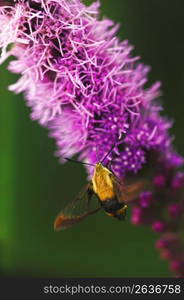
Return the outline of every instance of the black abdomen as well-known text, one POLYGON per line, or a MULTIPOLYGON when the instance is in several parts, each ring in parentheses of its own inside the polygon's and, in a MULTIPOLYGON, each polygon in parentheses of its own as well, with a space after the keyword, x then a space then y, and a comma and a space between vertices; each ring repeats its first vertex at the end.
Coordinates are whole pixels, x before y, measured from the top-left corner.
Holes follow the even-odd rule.
POLYGON ((124 203, 119 203, 116 196, 110 199, 108 199, 102 202, 101 203, 102 206, 107 213, 111 213, 113 214, 115 213, 120 209, 124 207, 124 203))

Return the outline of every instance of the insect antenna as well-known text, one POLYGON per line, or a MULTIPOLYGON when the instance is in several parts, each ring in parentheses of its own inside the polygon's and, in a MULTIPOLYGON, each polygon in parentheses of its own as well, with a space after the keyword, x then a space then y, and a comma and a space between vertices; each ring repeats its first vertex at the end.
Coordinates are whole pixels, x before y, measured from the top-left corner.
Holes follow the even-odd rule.
POLYGON ((104 161, 112 151, 114 148, 116 144, 115 142, 109 151, 102 160, 101 163, 105 162, 104 161))
POLYGON ((68 158, 64 157, 65 160, 72 162, 86 165, 95 166, 94 164, 86 163, 78 161, 68 158))

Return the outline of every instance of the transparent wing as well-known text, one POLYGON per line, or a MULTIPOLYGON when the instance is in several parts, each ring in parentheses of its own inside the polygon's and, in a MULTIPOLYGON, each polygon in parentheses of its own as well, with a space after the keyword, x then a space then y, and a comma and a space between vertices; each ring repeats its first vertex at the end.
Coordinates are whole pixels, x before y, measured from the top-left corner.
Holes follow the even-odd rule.
POLYGON ((136 199, 139 195, 142 191, 143 192, 146 186, 146 182, 142 180, 141 182, 141 180, 134 183, 127 185, 121 185, 121 191, 122 193, 121 198, 121 202, 127 203, 132 201, 136 199))
POLYGON ((80 192, 77 197, 64 208, 61 211, 57 217, 54 223, 54 227, 56 231, 63 230, 61 229, 66 229, 78 223, 84 219, 88 216, 93 214, 100 210, 101 206, 100 206, 99 202, 95 201, 92 202, 91 200, 94 194, 91 182, 85 186, 80 192))
POLYGON ((115 190, 118 200, 118 202, 122 203, 126 203, 125 204, 132 201, 136 199, 142 191, 144 191, 147 185, 147 181, 145 180, 136 180, 135 182, 129 183, 128 183, 124 181, 120 181, 113 173, 113 182, 115 190))

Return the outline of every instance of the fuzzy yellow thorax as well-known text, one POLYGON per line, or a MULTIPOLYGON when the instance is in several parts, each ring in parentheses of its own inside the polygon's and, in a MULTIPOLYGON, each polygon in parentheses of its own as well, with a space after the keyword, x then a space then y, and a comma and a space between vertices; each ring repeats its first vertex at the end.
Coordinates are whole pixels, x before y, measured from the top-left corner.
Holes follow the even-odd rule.
POLYGON ((115 196, 114 189, 114 187, 112 177, 113 175, 111 171, 102 165, 100 162, 96 164, 94 172, 92 179, 93 189, 94 191, 98 196, 101 201, 106 201, 104 200, 110 199, 115 196))

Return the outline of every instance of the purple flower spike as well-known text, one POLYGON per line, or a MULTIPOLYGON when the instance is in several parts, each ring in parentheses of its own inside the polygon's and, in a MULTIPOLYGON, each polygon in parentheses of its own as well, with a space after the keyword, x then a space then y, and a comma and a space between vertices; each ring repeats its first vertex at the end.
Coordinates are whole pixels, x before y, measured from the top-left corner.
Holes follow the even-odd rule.
POLYGON ((169 249, 165 249, 160 253, 160 257, 165 260, 171 260, 173 257, 172 251, 169 250, 169 249))
POLYGON ((160 188, 164 188, 166 184, 166 179, 164 175, 158 175, 156 176, 155 176, 153 180, 153 185, 154 183, 155 187, 160 188))
POLYGON ((139 62, 139 58, 131 55, 132 48, 127 41, 121 42, 116 35, 118 27, 111 20, 99 18, 99 1, 88 7, 79 0, 38 0, 24 1, 18 0, 9 7, 5 6, 0 8, 0 47, 2 48, 0 62, 4 61, 8 56, 12 55, 16 58, 10 62, 9 70, 22 75, 18 82, 8 87, 16 93, 23 92, 28 105, 32 110, 31 117, 50 129, 50 136, 55 137, 58 148, 57 154, 63 162, 63 156, 71 157, 76 154, 80 154, 80 159, 93 163, 105 156, 115 141, 116 143, 113 153, 106 159, 110 160, 113 156, 112 168, 120 178, 128 173, 136 174, 147 162, 149 151, 161 151, 166 163, 172 165, 176 155, 172 148, 171 141, 168 130, 173 123, 160 116, 161 107, 155 100, 160 94, 160 83, 158 82, 146 90, 144 86, 147 81, 148 67, 139 62), (7 47, 13 43, 13 47, 7 47))
POLYGON ((156 248, 160 250, 161 249, 166 249, 164 248, 168 245, 167 244, 163 239, 158 239, 160 240, 157 240, 155 244, 156 248))
POLYGON ((131 219, 132 224, 137 225, 141 224, 142 222, 141 218, 142 214, 142 209, 138 207, 134 207, 132 210, 132 214, 131 219))
POLYGON ((184 184, 184 173, 182 172, 177 172, 172 180, 171 185, 171 186, 173 189, 177 189, 181 188, 184 184))
POLYGON ((177 275, 177 277, 183 277, 184 275, 184 263, 183 246, 178 235, 171 233, 166 233, 156 242, 156 246, 157 248, 160 252, 160 256, 164 259, 168 260, 169 261, 170 269, 176 273, 177 275))
POLYGON ((177 245, 175 246, 180 247, 180 240, 178 236, 179 235, 177 235, 173 233, 166 233, 156 242, 156 246, 159 248, 163 249, 167 249, 173 246, 173 245, 177 245))
POLYGON ((139 202, 141 206, 142 207, 144 208, 148 207, 152 204, 153 200, 153 196, 151 192, 150 191, 146 191, 146 192, 141 193, 139 198, 139 202))
POLYGON ((169 205, 168 210, 169 213, 172 218, 176 218, 181 216, 184 212, 184 207, 179 203, 173 203, 169 205))
POLYGON ((162 221, 155 221, 152 225, 152 227, 153 231, 157 232, 161 232, 160 233, 165 231, 166 229, 166 224, 162 221))
POLYGON ((176 271, 183 271, 184 269, 184 261, 182 260, 178 260, 180 259, 176 260, 173 260, 170 265, 171 270, 176 271))

